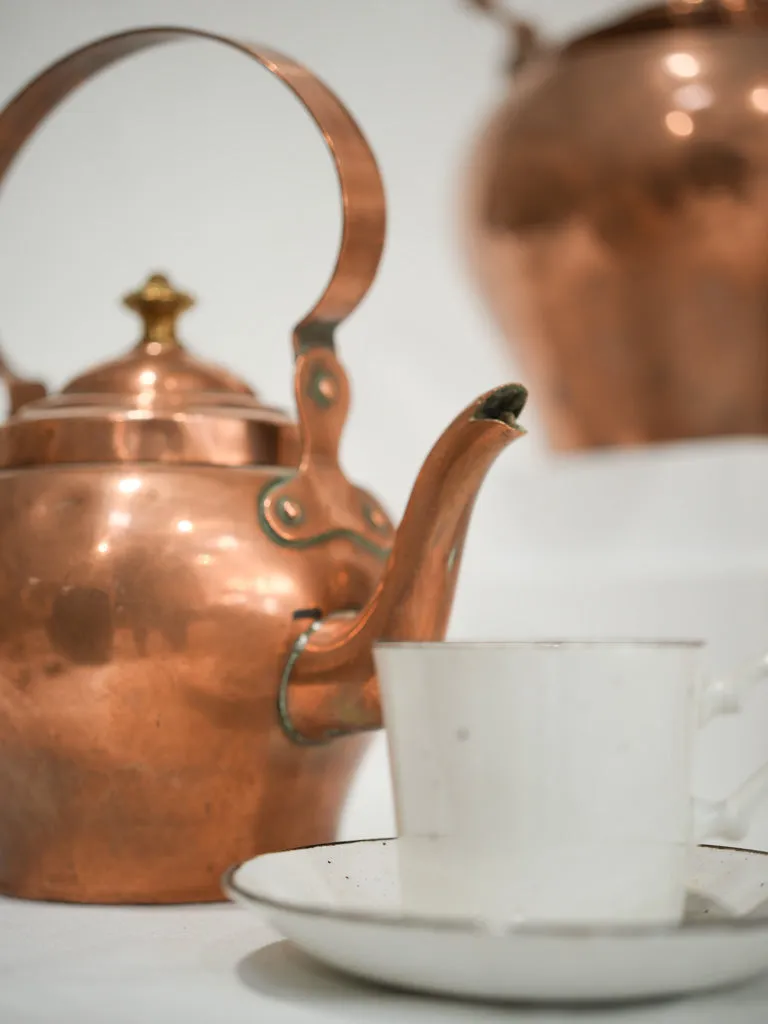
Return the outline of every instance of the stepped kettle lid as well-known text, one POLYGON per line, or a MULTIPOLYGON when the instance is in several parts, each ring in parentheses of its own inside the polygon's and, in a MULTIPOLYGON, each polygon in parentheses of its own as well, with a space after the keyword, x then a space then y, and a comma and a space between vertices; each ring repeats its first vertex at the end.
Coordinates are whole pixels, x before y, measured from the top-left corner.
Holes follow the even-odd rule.
POLYGON ((183 346, 177 334, 177 319, 194 304, 191 296, 174 288, 164 274, 152 274, 142 288, 124 297, 124 304, 140 316, 143 327, 140 339, 124 356, 95 366, 74 378, 58 393, 24 402, 13 413, 0 433, 0 464, 7 467, 36 464, 129 461, 152 461, 222 465, 281 463, 282 434, 294 428, 285 413, 263 404, 249 385, 223 367, 201 361, 183 346))

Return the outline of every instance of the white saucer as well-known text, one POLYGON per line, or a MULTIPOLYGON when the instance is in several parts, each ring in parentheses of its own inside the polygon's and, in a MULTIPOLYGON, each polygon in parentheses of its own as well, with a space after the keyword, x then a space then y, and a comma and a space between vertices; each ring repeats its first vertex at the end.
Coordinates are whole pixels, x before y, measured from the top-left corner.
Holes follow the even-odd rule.
POLYGON ((699 847, 693 854, 689 904, 684 923, 678 927, 554 928, 492 930, 473 920, 425 920, 409 913, 401 898, 398 875, 397 840, 376 840, 310 848, 258 857, 228 872, 223 885, 231 899, 266 916, 278 931, 316 959, 356 976, 393 987, 450 996, 499 1001, 590 1002, 656 998, 727 986, 768 971, 768 854, 717 847, 699 847))

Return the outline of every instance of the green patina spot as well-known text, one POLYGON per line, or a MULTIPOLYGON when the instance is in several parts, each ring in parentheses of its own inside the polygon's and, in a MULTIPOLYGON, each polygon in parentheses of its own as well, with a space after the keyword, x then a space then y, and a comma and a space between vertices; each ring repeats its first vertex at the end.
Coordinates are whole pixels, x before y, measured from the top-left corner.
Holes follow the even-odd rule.
POLYGON ((336 324, 325 321, 314 321, 301 327, 296 332, 299 353, 304 354, 315 348, 334 350, 334 332, 336 324))
MULTIPOLYGON (((291 476, 274 478, 263 488, 258 500, 258 508, 259 522, 263 530, 270 539, 280 546, 301 550, 321 545, 336 539, 347 539, 369 553, 382 560, 387 559, 392 548, 377 545, 360 533, 345 528, 331 529, 310 537, 292 539, 284 538, 273 529, 266 516, 265 503, 268 497, 279 487, 295 477, 291 476)), ((297 520, 287 521, 286 525, 297 526, 297 520)))

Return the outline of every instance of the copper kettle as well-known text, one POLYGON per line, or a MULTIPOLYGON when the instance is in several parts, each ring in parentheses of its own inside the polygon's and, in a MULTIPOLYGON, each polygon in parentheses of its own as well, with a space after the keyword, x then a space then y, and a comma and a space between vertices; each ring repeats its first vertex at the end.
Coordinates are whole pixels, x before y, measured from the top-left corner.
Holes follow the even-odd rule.
POLYGON ((558 46, 549 44, 499 0, 473 0, 502 20, 512 40, 509 91, 478 139, 472 159, 468 241, 473 272, 510 349, 515 351, 535 384, 549 442, 559 450, 768 433, 768 4, 765 0, 669 0, 558 46))
POLYGON ((380 715, 370 647, 376 638, 441 639, 445 633, 473 500, 489 467, 503 448, 523 433, 516 420, 527 394, 518 384, 496 389, 471 404, 443 434, 424 466, 397 534, 376 498, 346 480, 338 464, 338 445, 350 401, 347 379, 335 351, 334 330, 361 300, 375 276, 384 238, 384 197, 376 162, 356 123, 334 95, 304 68, 281 54, 191 29, 142 29, 100 39, 51 66, 16 96, 0 115, 0 175, 6 172, 26 139, 53 108, 89 76, 129 54, 174 40, 205 37, 251 57, 285 82, 313 116, 331 149, 341 185, 345 223, 337 266, 324 295, 294 331, 297 428, 284 413, 264 405, 238 377, 189 355, 178 339, 175 320, 192 301, 158 274, 125 300, 144 322, 141 336, 129 354, 84 373, 55 396, 4 368, 12 412, 0 432, 0 889, 15 896, 85 902, 189 902, 221 899, 219 878, 227 865, 262 852, 332 841, 351 777, 380 715))

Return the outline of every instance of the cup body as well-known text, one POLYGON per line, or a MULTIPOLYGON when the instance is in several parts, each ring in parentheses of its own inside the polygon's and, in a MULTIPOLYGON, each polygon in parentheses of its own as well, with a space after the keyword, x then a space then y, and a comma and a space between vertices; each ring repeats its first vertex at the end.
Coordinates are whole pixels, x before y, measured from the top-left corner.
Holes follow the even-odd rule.
POLYGON ((374 649, 390 755, 401 856, 401 879, 407 904, 414 912, 536 924, 675 922, 683 915, 687 858, 693 835, 691 780, 699 681, 698 642, 553 642, 527 643, 381 643, 374 649))

